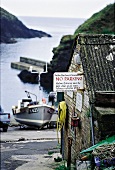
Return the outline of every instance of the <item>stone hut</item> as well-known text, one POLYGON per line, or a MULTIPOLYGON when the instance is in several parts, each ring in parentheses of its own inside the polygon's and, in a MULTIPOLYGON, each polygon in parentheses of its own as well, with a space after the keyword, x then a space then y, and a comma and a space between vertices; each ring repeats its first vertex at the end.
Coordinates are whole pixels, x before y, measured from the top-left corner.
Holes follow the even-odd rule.
POLYGON ((71 161, 75 164, 75 160, 79 159, 80 153, 83 150, 93 145, 101 140, 106 138, 115 134, 115 85, 114 73, 115 69, 115 35, 94 35, 78 34, 74 43, 71 61, 68 72, 77 72, 78 75, 83 76, 83 89, 79 89, 79 88, 74 91, 64 91, 64 99, 68 107, 68 117, 67 115, 68 123, 68 127, 63 127, 62 144, 62 152, 64 159, 68 160, 68 155, 71 155, 71 161), (69 146, 71 143, 71 150, 68 150, 69 146))

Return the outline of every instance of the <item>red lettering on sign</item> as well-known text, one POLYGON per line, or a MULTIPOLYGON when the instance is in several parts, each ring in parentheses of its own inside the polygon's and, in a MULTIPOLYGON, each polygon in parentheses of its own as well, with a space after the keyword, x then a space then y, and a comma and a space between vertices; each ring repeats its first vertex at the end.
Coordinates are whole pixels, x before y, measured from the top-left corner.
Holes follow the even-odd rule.
POLYGON ((63 79, 63 77, 56 77, 56 81, 62 81, 63 79))
POLYGON ((82 77, 77 77, 77 80, 82 80, 82 77))
POLYGON ((67 80, 70 81, 82 80, 82 77, 65 77, 64 80, 67 81, 67 80))

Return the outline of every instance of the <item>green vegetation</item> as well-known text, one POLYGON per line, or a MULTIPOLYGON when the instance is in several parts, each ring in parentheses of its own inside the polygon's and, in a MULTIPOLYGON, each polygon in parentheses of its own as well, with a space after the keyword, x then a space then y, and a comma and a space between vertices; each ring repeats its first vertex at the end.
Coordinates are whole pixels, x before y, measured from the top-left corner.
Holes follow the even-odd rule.
POLYGON ((67 168, 65 165, 61 165, 54 170, 69 170, 71 168, 67 168))
POLYGON ((75 39, 75 35, 67 35, 63 36, 60 42, 61 43, 69 42, 70 41, 75 39))
POLYGON ((75 32, 75 35, 79 33, 97 34, 114 34, 115 32, 115 26, 114 22, 115 18, 115 3, 113 4, 107 5, 106 7, 99 12, 92 15, 92 17, 90 18, 81 25, 78 28, 75 32))
POLYGON ((55 48, 53 48, 53 52, 54 54, 58 54, 60 52, 69 48, 70 48, 70 43, 74 41, 75 37, 75 35, 66 35, 61 38, 59 46, 55 48))
POLYGON ((8 12, 2 8, 0 6, 0 11, 1 19, 6 19, 12 21, 10 20, 15 20, 16 18, 16 17, 8 12))

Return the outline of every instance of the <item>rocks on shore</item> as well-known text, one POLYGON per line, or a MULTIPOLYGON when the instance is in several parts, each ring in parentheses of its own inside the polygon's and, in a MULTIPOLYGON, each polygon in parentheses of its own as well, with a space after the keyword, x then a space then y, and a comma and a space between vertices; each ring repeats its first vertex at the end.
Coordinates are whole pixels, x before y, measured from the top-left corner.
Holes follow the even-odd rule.
POLYGON ((39 78, 39 73, 37 71, 31 72, 27 70, 22 70, 18 75, 18 76, 21 80, 22 81, 25 83, 27 83, 38 84, 39 78))

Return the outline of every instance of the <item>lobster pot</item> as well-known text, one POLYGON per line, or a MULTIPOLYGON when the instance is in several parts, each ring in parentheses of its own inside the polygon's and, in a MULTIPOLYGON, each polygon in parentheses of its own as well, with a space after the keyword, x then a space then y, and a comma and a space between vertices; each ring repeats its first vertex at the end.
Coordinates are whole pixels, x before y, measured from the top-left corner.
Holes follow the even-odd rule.
POLYGON ((75 116, 74 115, 71 119, 71 126, 76 127, 80 126, 79 125, 79 118, 75 116))

